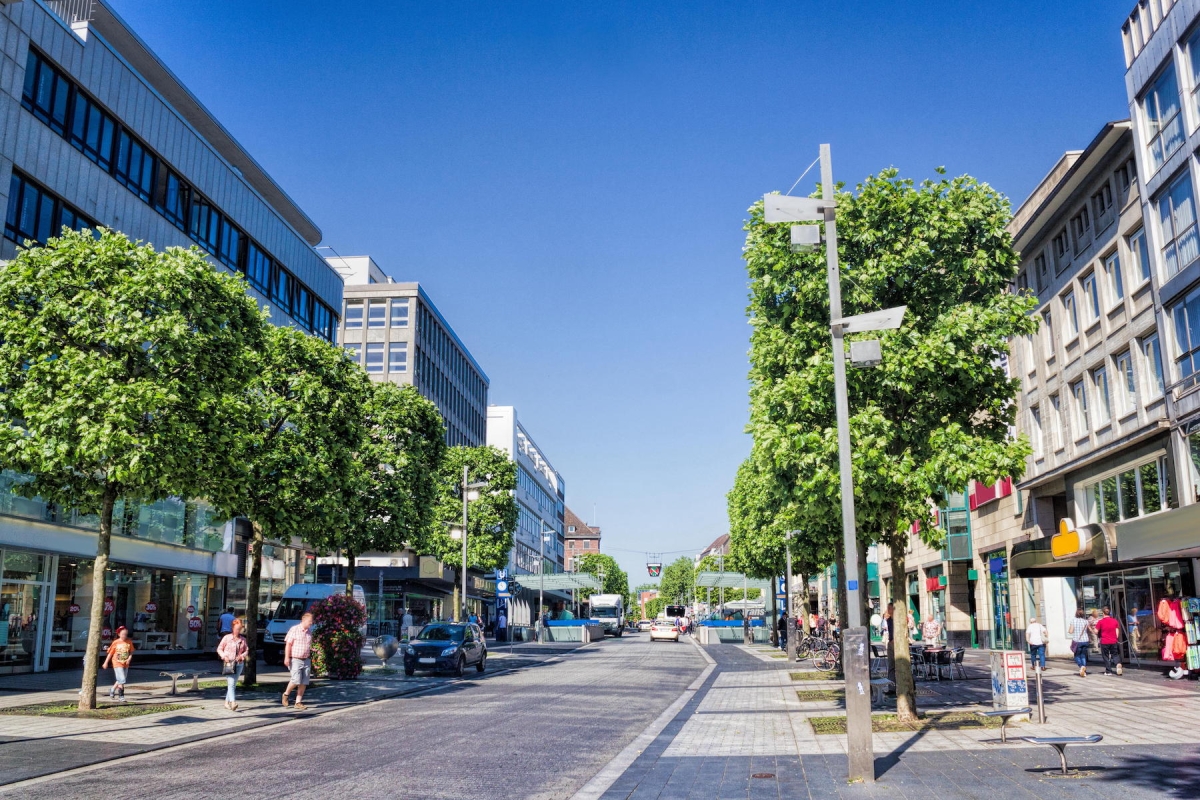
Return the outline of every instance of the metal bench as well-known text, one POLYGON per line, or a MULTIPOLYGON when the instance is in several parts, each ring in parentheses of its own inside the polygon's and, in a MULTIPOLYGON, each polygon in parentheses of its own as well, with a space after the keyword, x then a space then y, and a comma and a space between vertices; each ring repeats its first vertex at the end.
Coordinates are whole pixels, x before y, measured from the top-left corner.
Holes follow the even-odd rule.
MULTIPOLYGON (((1008 723, 1011 717, 1021 715, 1030 715, 1032 712, 1032 708, 1027 707, 1019 709, 1002 709, 986 711, 975 711, 976 715, 989 718, 998 717, 1001 719, 1000 733, 1000 743, 1007 743, 1006 731, 1008 723)), ((993 742, 996 740, 989 740, 993 742)))
POLYGON ((1068 744, 1094 744, 1102 741, 1102 735, 1094 734, 1087 736, 1041 737, 1022 737, 1024 741, 1034 744, 1041 744, 1048 745, 1057 750, 1061 763, 1061 775, 1069 775, 1073 772, 1069 769, 1065 753, 1068 744))
POLYGON ((161 677, 170 677, 172 680, 172 686, 169 694, 173 696, 178 694, 177 685, 178 679, 190 675, 192 679, 191 691, 200 692, 199 676, 211 674, 206 671, 199 671, 193 672, 189 671, 179 672, 164 672, 159 673, 161 677))

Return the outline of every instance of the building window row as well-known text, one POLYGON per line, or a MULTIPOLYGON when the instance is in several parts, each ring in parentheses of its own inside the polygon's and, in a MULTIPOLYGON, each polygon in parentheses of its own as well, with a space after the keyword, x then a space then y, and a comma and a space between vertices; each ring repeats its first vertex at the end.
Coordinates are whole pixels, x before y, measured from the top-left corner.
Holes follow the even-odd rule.
POLYGON ((312 291, 254 241, 225 214, 180 176, 164 159, 153 151, 39 51, 30 47, 21 105, 174 225, 225 266, 244 275, 250 284, 287 312, 307 330, 332 342, 334 338, 335 318, 333 310, 314 296, 312 291))
POLYGON ((386 353, 387 374, 400 374, 408 372, 408 342, 369 342, 365 344, 357 342, 345 343, 344 348, 352 361, 363 366, 369 374, 384 374, 385 354, 386 353))
MULTIPOLYGON (((1160 345, 1157 333, 1150 333, 1136 341, 1140 363, 1135 367, 1135 350, 1131 348, 1104 360, 1068 386, 1072 404, 1074 439, 1083 440, 1095 429, 1102 428, 1112 422, 1114 415, 1119 419, 1136 411, 1140 401, 1149 402, 1163 396, 1164 388, 1160 345)), ((1031 423, 1036 439, 1041 440, 1042 423, 1041 409, 1037 406, 1031 406, 1031 423)), ((1057 394, 1051 398, 1055 406, 1053 425, 1057 428, 1061 424, 1057 417, 1057 394)), ((1044 452, 1040 441, 1034 441, 1035 452, 1040 456, 1044 452)))
POLYGON ((472 436, 462 435, 462 445, 486 441, 486 417, 456 386, 429 357, 423 347, 418 347, 415 362, 414 383, 420 392, 437 405, 447 425, 447 442, 453 446, 460 432, 457 425, 464 422, 472 436))
POLYGON ((1167 458, 1161 457, 1102 479, 1085 487, 1084 492, 1088 519, 1094 523, 1114 523, 1163 510, 1168 507, 1167 458))
POLYGON ((363 328, 365 315, 367 322, 366 327, 374 329, 383 329, 389 326, 393 328, 407 328, 409 324, 409 301, 406 297, 374 300, 349 299, 345 301, 344 315, 344 327, 348 330, 363 328), (364 315, 364 305, 366 310, 364 315))
POLYGON ((19 243, 29 240, 44 244, 52 237, 58 235, 64 226, 73 230, 95 229, 98 225, 66 202, 17 170, 12 171, 4 231, 6 237, 19 243))
POLYGON ((467 358, 455 340, 451 337, 433 314, 423 305, 419 309, 418 332, 423 350, 436 360, 443 373, 452 378, 465 390, 465 394, 473 401, 480 413, 486 413, 486 384, 467 358))

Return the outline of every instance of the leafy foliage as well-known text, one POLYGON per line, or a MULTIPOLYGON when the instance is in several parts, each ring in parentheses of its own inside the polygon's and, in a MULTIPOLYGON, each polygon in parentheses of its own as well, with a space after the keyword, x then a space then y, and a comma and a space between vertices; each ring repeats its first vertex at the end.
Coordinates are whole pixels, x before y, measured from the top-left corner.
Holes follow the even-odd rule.
POLYGON ((693 595, 693 587, 695 575, 692 558, 682 556, 666 566, 663 571, 660 583, 660 596, 666 599, 670 604, 686 604, 691 602, 693 595))
POLYGON ((627 574, 623 571, 612 556, 601 553, 587 553, 576 558, 576 572, 584 572, 598 577, 603 571, 602 589, 601 593, 621 595, 629 606, 629 583, 627 574))
POLYGON ((431 524, 425 528, 423 536, 416 549, 450 564, 460 564, 462 542, 451 537, 448 527, 444 523, 461 524, 462 514, 461 486, 464 466, 468 468, 468 483, 487 481, 489 485, 481 491, 479 499, 470 502, 468 512, 468 565, 488 569, 503 567, 507 563, 518 518, 518 511, 514 495, 517 479, 516 466, 503 451, 491 446, 476 447, 451 447, 446 452, 437 474, 437 501, 431 524))
MULTIPOLYGON (((43 246, 21 250, 15 259, 0 267, 0 450, 3 467, 32 476, 15 490, 101 517, 91 596, 103 597, 115 503, 222 494, 245 480, 237 459, 229 456, 240 446, 227 421, 240 417, 242 391, 257 370, 252 353, 261 346, 264 326, 257 304, 245 294, 241 280, 216 272, 197 249, 156 251, 103 228, 98 233, 66 231, 43 246)), ((92 602, 80 709, 95 708, 95 686, 102 625, 102 603, 92 602)))
POLYGON ((338 680, 352 680, 357 678, 362 672, 361 651, 364 644, 364 638, 361 629, 368 619, 365 607, 350 595, 334 594, 314 603, 311 609, 313 616, 313 665, 316 673, 338 680))

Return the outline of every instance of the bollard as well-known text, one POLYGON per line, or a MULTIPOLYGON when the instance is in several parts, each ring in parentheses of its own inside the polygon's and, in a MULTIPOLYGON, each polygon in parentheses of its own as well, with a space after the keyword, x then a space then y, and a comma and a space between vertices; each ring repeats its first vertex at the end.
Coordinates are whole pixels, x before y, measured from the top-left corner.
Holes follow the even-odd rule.
POLYGON ((1046 720, 1043 697, 1042 676, 1042 669, 1035 667, 1037 695, 1037 706, 1040 724, 1045 724, 1046 720))

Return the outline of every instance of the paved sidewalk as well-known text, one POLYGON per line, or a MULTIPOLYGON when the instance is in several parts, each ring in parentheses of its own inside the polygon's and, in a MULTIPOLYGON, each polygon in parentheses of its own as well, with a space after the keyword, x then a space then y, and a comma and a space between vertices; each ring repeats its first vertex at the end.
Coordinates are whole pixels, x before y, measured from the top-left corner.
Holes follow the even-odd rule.
MULTIPOLYGON (((846 736, 814 734, 809 717, 844 715, 844 704, 836 702, 801 702, 796 691, 841 688, 838 681, 791 681, 790 672, 811 670, 810 662, 789 666, 765 646, 720 645, 705 648, 718 667, 694 698, 610 788, 603 798, 681 798, 968 797, 1133 797, 1200 797, 1200 693, 1196 681, 1171 682, 1155 671, 1130 671, 1123 677, 1077 676, 1065 666, 1054 665, 1044 676, 1048 722, 1013 725, 1009 745, 998 745, 996 729, 874 734, 878 782, 872 786, 846 785, 846 736), (1083 776, 1062 779, 1046 772, 1059 766, 1053 749, 1018 741, 1020 736, 1103 734, 1103 746, 1078 746, 1067 751, 1073 766, 1085 767, 1083 776)), ((928 710, 952 707, 974 709, 991 708, 991 690, 984 654, 971 654, 967 680, 918 682, 918 706, 928 710)))
MULTIPOLYGON (((306 712, 282 708, 279 692, 246 692, 239 687, 237 713, 224 708, 225 684, 215 660, 170 664, 195 671, 206 669, 215 673, 201 678, 201 685, 220 681, 221 685, 190 692, 191 681, 180 680, 178 696, 170 696, 170 680, 158 677, 158 672, 170 670, 167 664, 157 664, 134 671, 125 693, 129 704, 179 704, 185 708, 116 720, 86 719, 0 714, 0 785, 139 753, 284 722, 378 700, 484 680, 493 673, 535 667, 560 660, 566 648, 496 646, 489 649, 487 672, 480 676, 473 669, 460 681, 426 673, 405 677, 399 659, 393 659, 388 669, 382 669, 377 658, 364 656, 365 672, 355 681, 316 680, 305 696, 306 712)), ((0 678, 0 708, 48 702, 72 702, 77 699, 81 670, 0 678)), ((288 672, 259 662, 259 683, 286 684, 288 672)), ((100 706, 110 705, 106 692, 111 683, 111 671, 100 684, 100 706)))

